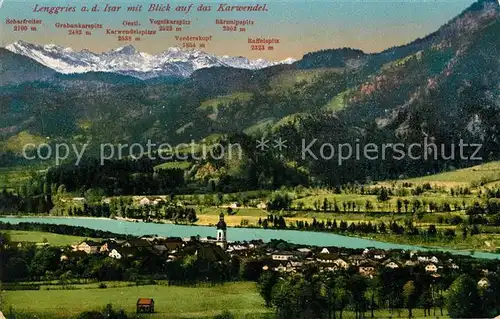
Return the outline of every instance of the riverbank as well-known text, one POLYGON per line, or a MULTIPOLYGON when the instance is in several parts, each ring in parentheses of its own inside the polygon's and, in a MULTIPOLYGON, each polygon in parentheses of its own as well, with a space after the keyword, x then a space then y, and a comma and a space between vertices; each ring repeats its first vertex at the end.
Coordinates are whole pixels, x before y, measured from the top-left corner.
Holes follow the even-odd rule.
MULTIPOLYGON (((497 247, 500 247, 500 234, 479 234, 472 236, 468 236, 465 240, 458 235, 453 238, 443 238, 439 237, 431 238, 425 238, 421 236, 386 234, 369 234, 365 235, 353 233, 339 233, 309 230, 285 229, 280 229, 277 231, 291 231, 317 233, 333 234, 349 238, 358 238, 371 241, 375 241, 387 244, 398 244, 411 246, 415 246, 429 250, 452 250, 463 253, 472 254, 479 252, 497 254, 497 247)), ((81 216, 83 217, 57 216, 38 215, 36 216, 18 216, 14 215, 0 216, 0 218, 55 218, 65 220, 70 219, 77 219, 101 221, 112 220, 136 224, 174 225, 186 227, 214 227, 218 219, 218 215, 208 214, 210 215, 201 215, 202 218, 195 223, 189 224, 175 223, 169 220, 162 219, 149 222, 137 219, 120 217, 110 218, 81 216)), ((230 229, 248 229, 265 230, 255 224, 241 225, 241 223, 227 223, 230 229)), ((225 217, 226 221, 231 218, 235 220, 245 220, 246 216, 233 215, 225 217)), ((209 234, 206 236, 214 236, 214 234, 209 234)), ((273 228, 268 228, 271 230, 278 230, 273 228)), ((142 235, 152 235, 150 233, 142 235)))
MULTIPOLYGON (((385 242, 367 238, 348 236, 341 234, 322 232, 269 229, 244 227, 236 228, 231 226, 228 230, 228 241, 237 241, 261 240, 268 242, 274 239, 281 239, 288 242, 302 245, 319 246, 335 246, 349 248, 369 248, 415 250, 440 250, 462 255, 471 255, 479 258, 500 259, 500 254, 478 251, 473 253, 469 250, 456 250, 448 248, 429 246, 412 245, 404 243, 403 238, 397 238, 398 242, 385 242)), ((134 222, 105 218, 57 217, 46 217, 1 217, 0 221, 16 224, 22 222, 26 222, 78 226, 121 234, 138 236, 151 235, 174 237, 189 237, 198 235, 202 237, 215 237, 215 227, 195 225, 158 224, 154 223, 134 222)))

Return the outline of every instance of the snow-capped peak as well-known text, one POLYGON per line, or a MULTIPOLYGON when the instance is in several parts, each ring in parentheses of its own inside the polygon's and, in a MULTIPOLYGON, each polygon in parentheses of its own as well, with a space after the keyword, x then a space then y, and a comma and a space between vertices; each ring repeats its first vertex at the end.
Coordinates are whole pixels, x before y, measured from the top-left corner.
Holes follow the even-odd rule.
POLYGON ((19 41, 7 46, 6 49, 12 52, 26 56, 48 67, 65 74, 90 72, 94 71, 111 72, 130 75, 143 79, 166 76, 188 77, 195 71, 199 69, 220 66, 248 69, 259 69, 279 64, 290 64, 296 61, 291 58, 278 62, 267 61, 263 59, 251 60, 245 57, 233 57, 225 55, 221 57, 198 50, 184 50, 178 47, 171 47, 160 53, 153 55, 138 51, 134 46, 129 45, 101 53, 94 53, 87 50, 76 51, 71 48, 64 48, 55 44, 40 45, 28 43, 23 41, 19 41))
POLYGON ((290 57, 286 59, 279 62, 279 64, 292 64, 298 60, 295 59, 290 57))

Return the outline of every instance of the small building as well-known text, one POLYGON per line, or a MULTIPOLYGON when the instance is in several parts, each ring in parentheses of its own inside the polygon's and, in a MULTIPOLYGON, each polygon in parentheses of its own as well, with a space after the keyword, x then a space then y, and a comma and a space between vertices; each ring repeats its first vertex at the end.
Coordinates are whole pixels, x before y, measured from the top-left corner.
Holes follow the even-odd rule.
POLYGON ((151 298, 139 298, 137 302, 137 313, 154 313, 154 300, 151 298))
POLYGON ((130 239, 123 243, 122 246, 122 247, 133 248, 147 248, 152 246, 153 244, 149 241, 141 238, 137 239, 133 238, 135 239, 130 239))
POLYGON ((338 258, 332 262, 336 265, 337 269, 348 269, 350 265, 350 264, 341 258, 338 258))
POLYGON ((137 250, 133 248, 121 247, 123 248, 118 248, 112 249, 108 256, 112 258, 117 259, 127 258, 134 257, 134 255, 137 255, 137 250))
POLYGON ((240 208, 241 206, 242 205, 238 202, 232 202, 229 207, 232 208, 240 208))
POLYGON ((434 273, 436 273, 438 270, 437 266, 434 264, 431 263, 425 266, 425 271, 429 273, 429 272, 434 273))
POLYGON ((384 264, 386 265, 383 265, 387 268, 395 269, 400 268, 400 265, 397 263, 393 261, 390 261, 384 264))
POLYGON ((108 256, 115 259, 121 259, 122 257, 122 255, 116 250, 118 249, 112 249, 112 251, 110 252, 108 256))
POLYGON ((450 265, 451 270, 452 269, 456 269, 455 270, 460 268, 457 264, 453 263, 450 265))
POLYGON ((89 254, 97 253, 102 245, 100 243, 92 241, 84 241, 74 246, 73 247, 73 251, 83 251, 89 254))
POLYGON ((261 203, 257 204, 257 208, 261 209, 266 210, 268 206, 265 202, 259 202, 261 203))
POLYGON ((280 260, 287 261, 290 259, 294 258, 296 256, 292 253, 290 252, 277 252, 272 254, 272 259, 275 260, 280 260))
POLYGON ((99 252, 109 252, 112 250, 120 247, 120 245, 114 241, 107 241, 100 247, 99 252))
POLYGON ((489 287, 490 283, 488 279, 486 278, 481 278, 483 279, 479 280, 477 284, 479 288, 485 288, 489 287))
POLYGON ((329 252, 328 248, 324 247, 326 248, 323 248, 320 252, 320 254, 330 254, 330 250, 329 252))
POLYGON ((366 277, 371 278, 372 278, 376 275, 376 271, 375 267, 372 266, 367 264, 359 267, 359 274, 366 277))

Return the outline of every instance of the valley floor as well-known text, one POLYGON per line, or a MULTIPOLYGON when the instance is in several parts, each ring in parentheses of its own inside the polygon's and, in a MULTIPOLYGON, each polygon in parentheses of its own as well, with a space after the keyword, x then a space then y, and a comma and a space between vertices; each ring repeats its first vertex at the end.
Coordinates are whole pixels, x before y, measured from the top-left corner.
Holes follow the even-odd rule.
MULTIPOLYGON (((103 310, 110 303, 115 310, 122 309, 129 313, 134 313, 136 300, 141 297, 155 299, 155 314, 145 316, 145 318, 211 318, 225 311, 229 311, 237 318, 253 319, 274 318, 273 310, 265 307, 262 299, 257 291, 255 283, 247 282, 230 283, 218 286, 183 287, 162 285, 136 286, 130 282, 130 286, 122 287, 127 283, 106 282, 108 288, 101 289, 97 288, 97 284, 85 285, 58 285, 42 286, 40 290, 10 291, 3 291, 1 296, 2 304, 2 311, 7 315, 12 311, 19 313, 27 313, 36 315, 40 318, 60 319, 73 317, 84 311, 103 310)), ((407 317, 407 310, 401 309, 391 313, 387 310, 374 311, 374 318, 407 317)), ((423 309, 413 309, 414 318, 424 318, 423 309)), ((434 318, 448 318, 446 311, 440 316, 440 310, 436 309, 434 318)), ((354 313, 346 311, 342 314, 345 319, 354 318, 354 313)), ((365 317, 369 318, 371 314, 367 312, 365 317)))

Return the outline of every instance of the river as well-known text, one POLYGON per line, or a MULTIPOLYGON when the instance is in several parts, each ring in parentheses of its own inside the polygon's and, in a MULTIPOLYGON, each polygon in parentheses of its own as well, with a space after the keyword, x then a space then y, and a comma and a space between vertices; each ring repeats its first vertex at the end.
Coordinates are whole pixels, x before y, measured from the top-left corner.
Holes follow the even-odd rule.
MULTIPOLYGON (((153 235, 173 237, 189 237, 198 235, 202 237, 210 236, 215 237, 215 228, 207 226, 196 226, 165 224, 159 224, 139 222, 132 222, 100 218, 85 218, 29 217, 0 217, 0 221, 15 224, 22 222, 28 222, 80 226, 88 228, 109 231, 115 233, 139 236, 146 235, 153 235)), ((372 247, 382 249, 429 250, 429 249, 417 246, 389 243, 366 239, 321 232, 317 232, 252 228, 228 228, 227 233, 228 241, 245 241, 260 239, 267 242, 273 239, 281 239, 291 243, 316 246, 334 246, 350 248, 365 248, 372 247)), ((500 259, 500 254, 481 252, 475 252, 472 257, 491 259, 500 259)), ((466 251, 456 251, 449 249, 438 249, 450 252, 454 254, 471 255, 471 253, 466 251)))

